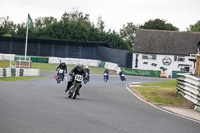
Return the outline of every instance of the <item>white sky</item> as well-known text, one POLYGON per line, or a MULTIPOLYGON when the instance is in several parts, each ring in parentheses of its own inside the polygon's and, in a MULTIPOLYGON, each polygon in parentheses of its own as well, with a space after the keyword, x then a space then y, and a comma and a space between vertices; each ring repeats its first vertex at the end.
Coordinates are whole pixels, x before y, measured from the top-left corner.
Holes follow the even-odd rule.
POLYGON ((28 12, 33 20, 38 17, 47 17, 51 16, 57 18, 59 21, 64 12, 69 12, 73 11, 73 8, 78 8, 79 11, 85 14, 90 14, 90 21, 96 25, 98 16, 102 16, 102 19, 105 23, 105 29, 107 30, 110 28, 118 32, 121 27, 128 22, 132 22, 135 24, 143 24, 151 19, 155 19, 157 18, 167 20, 167 23, 170 23, 180 29, 180 31, 186 31, 186 28, 189 28, 189 25, 195 24, 200 18, 200 0, 0 0, 0 17, 4 17, 9 16, 11 20, 15 23, 19 23, 26 22, 28 12))

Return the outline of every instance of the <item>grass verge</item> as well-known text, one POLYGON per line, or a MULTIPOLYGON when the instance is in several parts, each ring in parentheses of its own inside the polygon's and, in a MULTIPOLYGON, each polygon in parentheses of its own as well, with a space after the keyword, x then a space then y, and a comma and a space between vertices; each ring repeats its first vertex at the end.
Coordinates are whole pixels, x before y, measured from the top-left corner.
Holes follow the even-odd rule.
POLYGON ((10 61, 8 61, 0 60, 0 68, 8 68, 10 63, 10 61))
POLYGON ((169 80, 167 81, 153 82, 145 83, 138 84, 144 87, 135 87, 131 89, 142 98, 145 100, 154 104, 162 105, 173 106, 181 106, 186 104, 187 100, 179 94, 178 95, 177 90, 176 88, 177 84, 176 80, 169 80))
POLYGON ((21 80, 34 79, 43 78, 45 77, 37 76, 24 76, 22 77, 0 77, 0 81, 17 81, 21 80))
MULTIPOLYGON (((57 67, 58 67, 59 64, 55 64, 41 63, 32 63, 32 66, 30 66, 34 69, 40 69, 40 72, 55 72, 57 67)), ((93 74, 103 74, 103 73, 105 69, 100 67, 94 67, 90 66, 89 69, 90 69, 90 73, 93 74)), ((68 72, 69 72, 73 69, 75 65, 67 65, 68 72)))
MULTIPOLYGON (((41 63, 40 63, 32 63, 31 68, 36 69, 40 69, 40 72, 55 72, 58 65, 58 64, 41 63)), ((90 69, 90 73, 93 74, 103 74, 103 73, 105 69, 101 67, 94 67, 90 66, 89 69, 90 69)), ((8 68, 10 63, 10 61, 0 61, 0 68, 8 68)), ((67 65, 68 71, 68 72, 73 69, 74 65, 67 65)), ((110 74, 115 74, 115 72, 111 71, 110 70, 110 74)))

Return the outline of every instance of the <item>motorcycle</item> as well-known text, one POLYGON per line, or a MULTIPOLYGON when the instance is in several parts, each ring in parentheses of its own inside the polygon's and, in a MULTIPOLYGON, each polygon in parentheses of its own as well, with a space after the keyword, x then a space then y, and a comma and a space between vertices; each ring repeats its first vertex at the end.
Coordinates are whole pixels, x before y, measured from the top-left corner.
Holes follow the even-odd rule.
POLYGON ((64 80, 64 70, 63 69, 59 69, 58 74, 57 78, 56 76, 57 83, 61 83, 59 82, 64 80))
POLYGON ((104 73, 104 82, 107 82, 108 78, 109 78, 107 73, 104 73))
POLYGON ((83 77, 82 76, 77 74, 77 76, 76 74, 73 82, 68 91, 68 97, 71 98, 75 99, 79 91, 81 84, 82 80, 83 82, 83 77))
POLYGON ((88 84, 86 83, 89 82, 89 75, 86 71, 86 77, 87 78, 83 79, 84 84, 88 84))
POLYGON ((121 81, 126 81, 126 79, 123 73, 120 77, 121 81))

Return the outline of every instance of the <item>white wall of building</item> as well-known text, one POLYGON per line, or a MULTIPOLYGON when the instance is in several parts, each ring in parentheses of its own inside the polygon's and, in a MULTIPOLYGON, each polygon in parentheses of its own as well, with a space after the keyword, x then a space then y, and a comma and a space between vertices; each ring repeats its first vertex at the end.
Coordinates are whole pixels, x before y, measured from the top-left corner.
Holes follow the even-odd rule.
POLYGON ((162 73, 162 69, 159 68, 162 67, 166 68, 168 69, 164 72, 166 72, 166 76, 171 75, 172 75, 172 71, 181 71, 181 66, 178 65, 181 64, 190 65, 190 71, 194 68, 194 64, 193 62, 188 60, 190 56, 183 56, 185 57, 185 61, 174 61, 174 55, 164 55, 156 54, 156 60, 150 59, 144 59, 142 58, 142 54, 140 53, 133 53, 133 58, 132 67, 133 69, 150 70, 160 70, 162 73), (171 59, 171 63, 169 65, 165 64, 164 66, 163 62, 163 59, 167 59, 165 58, 171 59), (135 68, 136 58, 136 54, 138 54, 138 66, 139 67, 135 68), (152 63, 157 64, 156 66, 153 66, 152 63), (149 62, 146 64, 144 64, 144 62, 149 62))

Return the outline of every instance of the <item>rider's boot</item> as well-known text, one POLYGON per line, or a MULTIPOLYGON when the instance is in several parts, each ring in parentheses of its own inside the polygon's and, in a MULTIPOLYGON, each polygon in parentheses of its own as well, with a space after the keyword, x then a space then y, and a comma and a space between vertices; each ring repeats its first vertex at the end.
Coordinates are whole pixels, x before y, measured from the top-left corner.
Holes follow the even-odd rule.
POLYGON ((66 93, 68 91, 70 87, 69 82, 68 84, 65 91, 66 93))
POLYGON ((77 95, 80 95, 80 89, 82 86, 81 84, 80 87, 77 92, 77 95))
POLYGON ((71 80, 70 82, 69 80, 65 91, 66 92, 67 92, 72 84, 71 80))
POLYGON ((69 87, 67 86, 65 91, 66 93, 69 89, 69 87))

